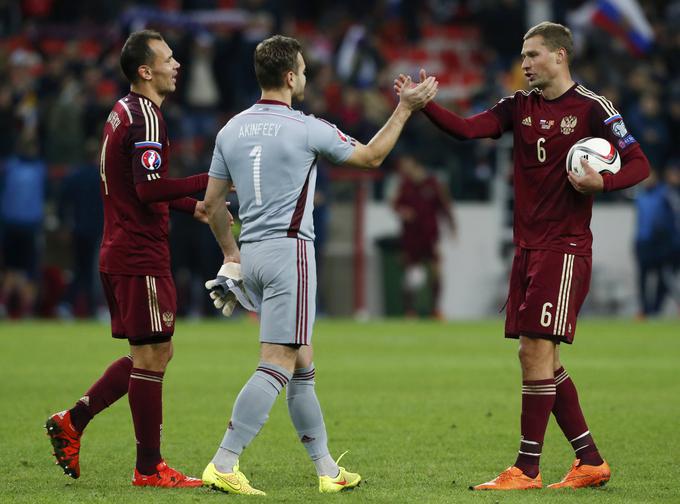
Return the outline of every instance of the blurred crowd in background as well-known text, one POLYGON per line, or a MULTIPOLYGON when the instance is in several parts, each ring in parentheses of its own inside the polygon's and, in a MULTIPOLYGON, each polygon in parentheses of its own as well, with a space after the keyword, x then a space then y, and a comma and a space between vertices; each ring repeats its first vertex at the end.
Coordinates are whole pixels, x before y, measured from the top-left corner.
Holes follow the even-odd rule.
MULTIPOLYGON (((2 240, 0 315, 93 316, 101 303, 95 266, 102 223, 99 196, 98 147, 102 126, 114 102, 128 91, 118 65, 121 46, 130 31, 148 27, 161 31, 181 65, 177 92, 162 106, 172 144, 171 171, 178 177, 208 170, 215 134, 230 117, 260 98, 251 60, 256 43, 276 32, 295 37, 303 42, 308 69, 306 97, 300 108, 337 124, 343 131, 365 142, 380 128, 395 104, 391 82, 400 71, 415 76, 421 66, 440 79, 438 102, 466 116, 491 107, 499 98, 525 86, 519 59, 523 35, 531 22, 531 9, 540 4, 552 20, 570 25, 574 33, 577 52, 572 66, 574 79, 611 100, 624 117, 629 130, 639 140, 657 175, 644 189, 647 198, 672 202, 667 204, 637 203, 641 213, 655 214, 641 219, 635 247, 657 250, 660 238, 669 247, 664 260, 680 257, 679 228, 658 230, 660 211, 678 215, 680 155, 680 1, 647 1, 641 3, 654 35, 650 51, 634 55, 623 41, 583 19, 581 12, 595 2, 516 0, 348 0, 344 2, 291 0, 151 0, 144 1, 0 0, 0 224, 2 240), (30 253, 16 243, 34 245, 30 253)), ((395 151, 372 184, 371 198, 387 201, 384 179, 394 172, 400 153, 408 153, 438 175, 456 201, 489 201, 497 171, 497 145, 493 140, 454 144, 419 116, 409 123, 395 151)), ((181 302, 199 298, 200 280, 211 277, 220 257, 207 227, 195 225, 188 216, 174 215, 172 232, 173 259, 182 315, 201 315, 207 311, 202 302, 181 302), (197 247, 207 251, 200 262, 195 260, 197 247)), ((323 240, 328 204, 348 197, 342 182, 331 185, 337 170, 321 165, 318 226, 323 240)), ((603 199, 633 199, 635 192, 630 191, 603 199)), ((640 309, 653 314, 653 306, 640 309)))

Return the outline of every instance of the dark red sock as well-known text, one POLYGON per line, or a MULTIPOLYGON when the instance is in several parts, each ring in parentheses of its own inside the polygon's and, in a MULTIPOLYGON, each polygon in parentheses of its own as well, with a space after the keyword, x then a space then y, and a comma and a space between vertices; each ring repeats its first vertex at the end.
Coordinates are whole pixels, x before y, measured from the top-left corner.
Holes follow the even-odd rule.
POLYGON ((518 456, 514 465, 522 470, 527 476, 534 478, 538 475, 540 458, 544 437, 550 414, 555 401, 555 382, 554 378, 542 380, 523 381, 522 392, 521 432, 522 436, 518 456))
POLYGON ((438 275, 434 274, 431 282, 431 291, 433 311, 436 316, 439 309, 439 302, 441 291, 441 283, 438 275))
POLYGON ((75 405, 70 411, 71 421, 74 427, 77 431, 82 432, 94 416, 115 402, 127 393, 128 389, 130 373, 132 366, 132 358, 128 355, 115 361, 108 367, 104 373, 88 390, 85 394, 75 405))
POLYGON ((136 467, 141 474, 150 475, 156 473, 156 466, 161 462, 160 443, 162 424, 162 385, 164 373, 135 368, 132 368, 130 376, 128 395, 135 431, 137 446, 137 456, 136 467))
POLYGON ((576 457, 585 465, 601 465, 603 461, 588 428, 579 403, 577 391, 573 382, 563 367, 555 371, 556 399, 552 411, 560 427, 574 449, 576 457))

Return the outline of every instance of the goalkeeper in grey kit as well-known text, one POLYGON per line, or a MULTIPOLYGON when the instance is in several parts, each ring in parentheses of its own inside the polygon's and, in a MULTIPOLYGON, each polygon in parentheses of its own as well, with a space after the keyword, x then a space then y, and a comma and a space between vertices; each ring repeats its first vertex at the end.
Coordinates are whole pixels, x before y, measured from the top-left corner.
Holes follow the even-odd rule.
POLYGON ((312 214, 317 160, 320 155, 334 163, 363 168, 377 168, 394 146, 408 118, 436 95, 437 83, 433 77, 403 91, 392 116, 366 146, 343 133, 334 125, 291 108, 292 99, 303 100, 306 81, 304 60, 299 42, 289 37, 275 36, 260 43, 255 50, 255 72, 263 97, 251 107, 233 117, 217 135, 205 200, 211 228, 226 258, 216 279, 205 283, 216 305, 228 316, 237 301, 260 314, 260 363, 236 399, 226 433, 215 455, 203 473, 204 485, 229 493, 263 495, 262 491, 253 487, 239 468, 238 457, 262 428, 277 396, 286 387, 287 404, 292 422, 317 471, 320 493, 333 493, 357 486, 362 476, 344 469, 330 455, 323 415, 315 392, 312 333, 315 316, 316 273, 312 214), (226 223, 216 218, 232 183, 237 189, 242 224, 240 253, 226 223))

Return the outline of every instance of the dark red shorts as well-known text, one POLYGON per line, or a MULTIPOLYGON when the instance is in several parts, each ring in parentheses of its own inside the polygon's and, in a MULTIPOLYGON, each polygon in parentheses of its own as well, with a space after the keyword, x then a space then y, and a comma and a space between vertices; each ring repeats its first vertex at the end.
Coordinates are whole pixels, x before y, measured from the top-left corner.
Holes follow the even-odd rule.
POLYGON ((174 332, 176 308, 176 292, 173 277, 134 276, 109 274, 101 272, 100 274, 111 316, 112 337, 117 338, 128 339, 131 345, 138 345, 163 342, 170 340, 174 332))
POLYGON ((578 313, 584 301, 589 289, 592 262, 591 257, 575 255, 545 250, 530 250, 517 247, 515 253, 510 277, 505 329, 505 335, 509 338, 518 338, 520 335, 550 339, 559 342, 572 343, 575 333, 578 313))
POLYGON ((403 256, 406 264, 418 264, 427 261, 434 261, 438 259, 436 239, 414 239, 410 236, 408 239, 402 240, 402 246, 403 256))

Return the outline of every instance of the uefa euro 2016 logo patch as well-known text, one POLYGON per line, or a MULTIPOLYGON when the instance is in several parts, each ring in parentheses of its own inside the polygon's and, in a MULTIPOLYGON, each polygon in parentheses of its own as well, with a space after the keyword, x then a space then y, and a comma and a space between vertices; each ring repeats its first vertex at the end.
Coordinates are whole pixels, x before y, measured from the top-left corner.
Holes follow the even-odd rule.
POLYGON ((146 170, 153 171, 159 169, 161 165, 161 156, 157 151, 153 150, 146 150, 141 157, 141 162, 143 166, 146 170))

